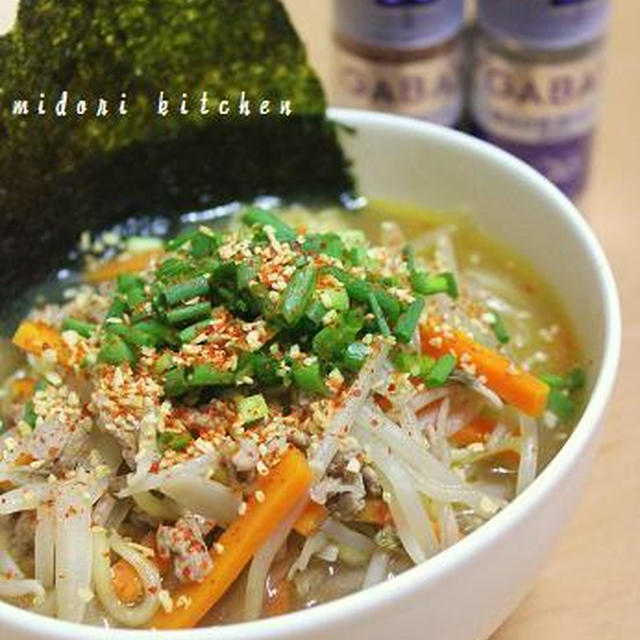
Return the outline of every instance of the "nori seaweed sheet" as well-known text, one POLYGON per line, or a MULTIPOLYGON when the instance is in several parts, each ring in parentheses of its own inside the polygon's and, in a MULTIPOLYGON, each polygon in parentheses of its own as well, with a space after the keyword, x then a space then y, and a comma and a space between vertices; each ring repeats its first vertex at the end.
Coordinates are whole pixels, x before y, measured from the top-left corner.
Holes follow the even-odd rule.
POLYGON ((248 200, 260 194, 330 199, 353 188, 348 165, 338 143, 334 126, 325 120, 325 101, 321 85, 306 60, 305 52, 282 6, 275 0, 22 0, 15 28, 0 41, 0 289, 5 301, 46 276, 77 239, 82 229, 99 229, 130 216, 145 214, 173 215, 233 200, 248 200), (70 105, 77 99, 108 98, 112 111, 122 92, 127 92, 128 116, 56 118, 51 107, 63 89, 69 91, 70 105), (242 90, 253 103, 252 116, 200 115, 194 103, 206 89, 214 108, 218 99, 229 98, 233 104, 242 90), (186 91, 194 102, 190 115, 156 116, 158 92, 163 91, 175 104, 186 91), (257 100, 270 99, 276 108, 282 100, 291 100, 293 116, 256 116, 257 100), (29 116, 12 115, 13 101, 30 99, 29 116), (41 92, 47 96, 48 115, 33 114, 41 92))

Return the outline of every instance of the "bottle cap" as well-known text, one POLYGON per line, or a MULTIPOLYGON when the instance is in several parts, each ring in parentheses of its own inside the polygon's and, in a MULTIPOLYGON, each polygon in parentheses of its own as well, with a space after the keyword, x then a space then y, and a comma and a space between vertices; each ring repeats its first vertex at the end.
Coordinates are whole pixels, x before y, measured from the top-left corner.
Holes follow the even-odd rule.
POLYGON ((404 50, 426 48, 445 42, 457 34, 464 24, 464 0, 334 0, 334 23, 338 34, 364 44, 376 47, 384 47, 404 50))
POLYGON ((610 12, 610 4, 608 0, 479 0, 478 19, 480 26, 491 35, 500 39, 515 40, 523 47, 546 50, 569 49, 597 39, 602 36, 606 28, 610 12))

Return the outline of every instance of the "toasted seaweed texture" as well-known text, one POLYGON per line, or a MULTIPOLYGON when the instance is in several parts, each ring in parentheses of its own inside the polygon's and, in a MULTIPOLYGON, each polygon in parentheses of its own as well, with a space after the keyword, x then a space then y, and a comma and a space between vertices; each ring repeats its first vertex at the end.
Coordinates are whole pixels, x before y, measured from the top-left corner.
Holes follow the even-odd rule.
POLYGON ((278 0, 22 0, 15 28, 0 40, 0 290, 6 299, 47 274, 84 229, 100 229, 127 217, 145 214, 174 215, 232 200, 244 200, 265 193, 288 197, 332 198, 352 188, 348 165, 337 142, 335 128, 325 120, 325 100, 319 81, 306 61, 305 51, 278 0), (90 111, 99 97, 109 99, 108 117, 78 116, 73 112, 76 99, 87 99, 90 111), (291 100, 292 115, 258 116, 259 101, 269 99, 276 113, 282 100, 291 100), (68 116, 59 118, 52 108, 63 90, 69 91, 68 116), (251 102, 251 116, 232 113, 242 90, 251 102), (156 114, 160 90, 171 100, 172 114, 163 118, 156 114), (29 100, 29 115, 12 115, 12 106, 17 99, 29 100), (210 96, 212 114, 201 115, 198 101, 205 90, 210 96), (230 99, 232 114, 223 117, 215 114, 219 99, 230 99), (183 92, 189 94, 191 109, 187 116, 176 113, 183 92), (114 112, 123 91, 127 96, 127 116, 114 112), (46 116, 35 113, 39 95, 45 94, 46 116))

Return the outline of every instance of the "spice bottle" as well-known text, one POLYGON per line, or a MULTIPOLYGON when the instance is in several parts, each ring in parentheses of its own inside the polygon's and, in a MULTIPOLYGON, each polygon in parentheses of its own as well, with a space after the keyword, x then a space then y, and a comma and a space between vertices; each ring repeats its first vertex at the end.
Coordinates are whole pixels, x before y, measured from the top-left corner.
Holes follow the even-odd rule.
POLYGON ((334 102, 340 106, 391 112, 416 117, 451 126, 459 123, 463 109, 463 69, 464 45, 461 35, 464 19, 464 0, 334 0, 334 36, 335 42, 334 79, 334 102))
POLYGON ((571 197, 577 197, 583 190, 587 179, 594 127, 596 123, 602 80, 602 47, 609 14, 609 0, 479 0, 470 108, 474 132, 525 160, 546 176, 571 197))

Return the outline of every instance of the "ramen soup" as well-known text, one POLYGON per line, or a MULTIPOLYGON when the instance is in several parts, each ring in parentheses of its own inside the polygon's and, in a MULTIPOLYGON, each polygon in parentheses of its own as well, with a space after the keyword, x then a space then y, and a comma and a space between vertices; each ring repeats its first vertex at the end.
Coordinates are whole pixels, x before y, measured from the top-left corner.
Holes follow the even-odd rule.
POLYGON ((468 536, 525 490, 566 439, 579 415, 584 375, 572 333, 551 290, 528 266, 463 220, 373 203, 360 211, 244 208, 222 222, 190 225, 173 238, 102 236, 82 239, 83 267, 75 285, 36 304, 16 330, 2 388, 0 596, 8 602, 60 619, 91 624, 165 629, 220 624, 282 614, 328 601, 388 580, 468 536), (97 257, 107 246, 115 256, 97 257))

